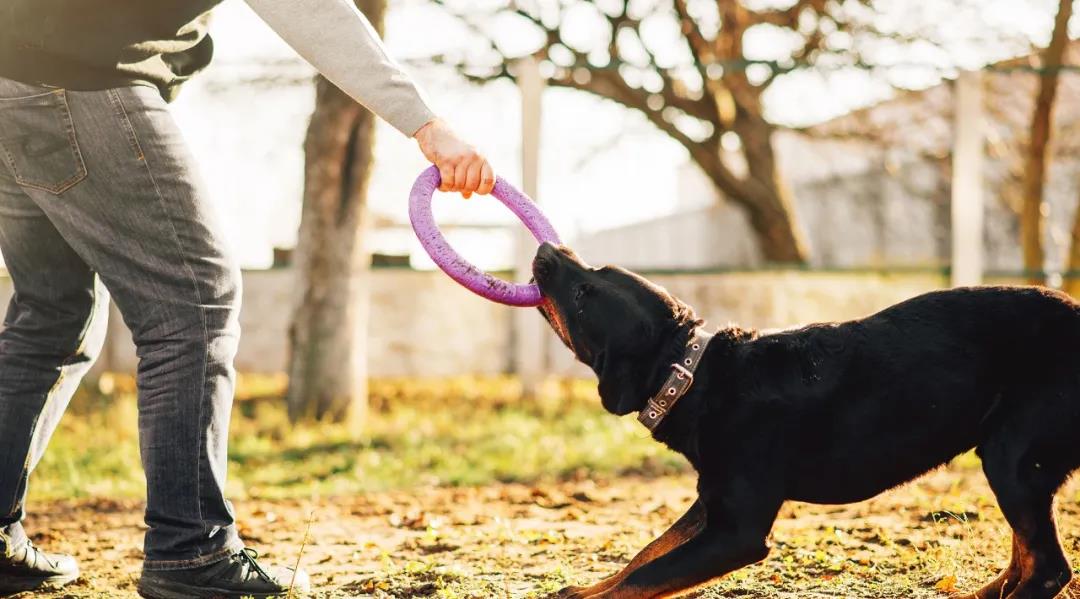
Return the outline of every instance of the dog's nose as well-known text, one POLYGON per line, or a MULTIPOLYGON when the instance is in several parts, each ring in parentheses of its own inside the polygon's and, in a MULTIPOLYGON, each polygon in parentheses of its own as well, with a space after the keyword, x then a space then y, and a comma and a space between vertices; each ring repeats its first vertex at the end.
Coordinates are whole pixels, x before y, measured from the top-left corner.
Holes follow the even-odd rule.
POLYGON ((543 242, 539 247, 537 252, 537 256, 540 257, 552 258, 557 256, 559 253, 558 248, 550 242, 543 242))
POLYGON ((554 262, 549 258, 538 255, 534 260, 532 266, 534 280, 544 279, 548 277, 554 268, 554 262))
POLYGON ((539 248, 533 262, 533 269, 534 277, 538 279, 546 278, 554 269, 557 262, 558 252, 557 248, 550 243, 545 242, 539 248))

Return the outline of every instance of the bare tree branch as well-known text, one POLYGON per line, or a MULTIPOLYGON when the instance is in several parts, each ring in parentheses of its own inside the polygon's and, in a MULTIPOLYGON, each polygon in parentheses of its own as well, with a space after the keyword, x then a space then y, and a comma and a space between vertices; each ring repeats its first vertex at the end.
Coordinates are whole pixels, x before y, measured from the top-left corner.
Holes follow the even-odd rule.
MULTIPOLYGON (((543 42, 533 56, 554 66, 549 82, 554 86, 584 91, 640 112, 658 129, 679 143, 726 196, 746 209, 769 260, 804 261, 807 254, 775 159, 771 138, 774 127, 765 117, 761 95, 782 75, 823 61, 838 67, 865 65, 878 47, 876 40, 890 39, 897 44, 909 43, 905 32, 881 32, 867 10, 848 10, 871 5, 872 0, 797 0, 787 9, 758 9, 746 0, 716 0, 719 26, 706 35, 706 20, 691 9, 690 0, 656 1, 648 4, 652 12, 645 16, 628 0, 603 6, 596 0, 551 0, 550 5, 511 0, 496 13, 518 17, 539 32, 543 42), (747 60, 742 42, 748 29, 765 24, 796 32, 802 39, 788 57, 770 61, 747 60), (576 4, 590 5, 603 17, 609 38, 593 47, 573 46, 564 34, 566 8, 576 4), (690 59, 670 65, 645 33, 652 18, 672 17, 681 32, 690 59), (725 163, 718 139, 728 131, 738 134, 748 172, 736 175, 725 163), (747 66, 758 63, 765 76, 748 77, 747 66), (589 64, 604 52, 606 42, 606 64, 589 64), (695 120, 702 124, 701 134, 686 124, 695 120), (847 43, 832 43, 838 30, 847 43)), ((493 62, 473 65, 463 56, 441 56, 432 61, 460 69, 469 80, 478 82, 514 77, 513 63, 519 56, 507 56, 474 14, 456 14, 481 40, 493 62)), ((446 0, 431 0, 453 13, 446 0)))
POLYGON ((820 14, 826 12, 828 3, 824 0, 799 0, 790 7, 783 9, 756 11, 747 11, 750 21, 756 24, 767 24, 790 29, 797 29, 799 17, 806 8, 820 14))

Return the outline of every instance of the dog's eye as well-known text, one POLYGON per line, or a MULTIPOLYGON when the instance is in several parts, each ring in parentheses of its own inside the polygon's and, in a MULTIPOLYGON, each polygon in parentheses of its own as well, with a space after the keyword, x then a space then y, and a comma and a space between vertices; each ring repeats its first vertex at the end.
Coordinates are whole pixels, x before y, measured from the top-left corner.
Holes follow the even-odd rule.
POLYGON ((592 286, 588 284, 581 284, 576 287, 574 294, 574 302, 580 302, 592 292, 592 286))

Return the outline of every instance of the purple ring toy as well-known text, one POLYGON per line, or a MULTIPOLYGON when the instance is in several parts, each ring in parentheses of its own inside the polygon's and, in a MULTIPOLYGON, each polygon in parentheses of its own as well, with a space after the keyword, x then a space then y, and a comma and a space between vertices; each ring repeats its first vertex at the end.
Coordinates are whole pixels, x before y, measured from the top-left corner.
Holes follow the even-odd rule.
MULTIPOLYGON (((539 305, 544 301, 539 289, 535 284, 516 284, 499 279, 477 268, 462 257, 449 245, 440 232, 432 215, 431 200, 441 181, 440 173, 434 165, 421 172, 410 192, 409 214, 412 227, 422 246, 440 269, 457 282, 478 295, 499 303, 513 306, 530 307, 539 305)), ((513 187, 501 178, 497 178, 491 195, 508 207, 528 229, 538 242, 561 243, 555 230, 530 198, 513 187)))

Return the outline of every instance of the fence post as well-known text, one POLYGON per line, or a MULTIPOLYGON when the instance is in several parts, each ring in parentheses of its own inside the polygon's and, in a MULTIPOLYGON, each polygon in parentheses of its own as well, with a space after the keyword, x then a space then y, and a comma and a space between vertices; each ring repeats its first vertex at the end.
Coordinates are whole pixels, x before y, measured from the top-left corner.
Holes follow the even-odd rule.
POLYGON ((983 91, 982 72, 977 70, 961 72, 955 84, 954 106, 955 132, 952 161, 951 206, 951 280, 953 286, 976 285, 982 283, 983 267, 984 194, 983 189, 984 137, 983 126, 983 91))
MULTIPOLYGON (((521 154, 522 190, 539 204, 538 181, 541 116, 541 100, 544 84, 537 59, 527 56, 516 63, 517 80, 521 95, 521 154)), ((535 310, 525 309, 515 309, 513 316, 514 356, 514 370, 521 382, 525 397, 534 397, 545 373, 547 351, 543 320, 535 310)), ((531 264, 535 255, 536 243, 527 229, 520 228, 517 235, 515 268, 518 281, 527 281, 531 275, 531 264)))

